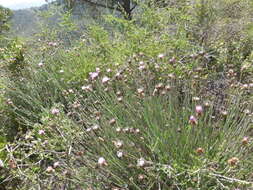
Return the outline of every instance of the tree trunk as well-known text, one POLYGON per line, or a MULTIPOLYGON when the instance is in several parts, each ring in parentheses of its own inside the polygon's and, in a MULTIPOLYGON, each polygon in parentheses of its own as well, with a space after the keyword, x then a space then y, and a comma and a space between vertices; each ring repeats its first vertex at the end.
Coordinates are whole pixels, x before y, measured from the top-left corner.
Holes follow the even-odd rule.
POLYGON ((131 4, 131 0, 122 0, 122 4, 121 5, 123 9, 122 13, 124 14, 125 19, 130 20, 132 19, 132 15, 131 12, 132 14, 131 4))

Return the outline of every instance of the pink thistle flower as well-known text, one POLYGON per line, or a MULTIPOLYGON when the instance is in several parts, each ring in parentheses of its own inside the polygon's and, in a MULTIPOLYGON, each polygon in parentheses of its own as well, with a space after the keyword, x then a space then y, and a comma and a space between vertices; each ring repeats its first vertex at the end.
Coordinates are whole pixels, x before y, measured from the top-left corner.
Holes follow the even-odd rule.
POLYGON ((229 114, 228 113, 226 110, 222 110, 224 111, 221 111, 221 115, 225 117, 229 114))
POLYGON ((192 125, 196 125, 197 124, 197 120, 195 116, 191 115, 193 116, 190 116, 189 123, 192 125))
POLYGON ((101 127, 100 126, 96 124, 96 126, 95 124, 92 128, 92 130, 97 130, 101 127))
POLYGON ((203 107, 201 105, 197 105, 195 108, 196 113, 199 115, 201 115, 203 112, 203 107))
POLYGON ((119 71, 118 73, 116 73, 115 77, 117 80, 121 80, 122 79, 122 75, 119 71))
POLYGON ((155 64, 155 69, 158 69, 156 70, 160 69, 160 66, 158 64, 155 64))
POLYGON ((49 42, 48 45, 54 47, 56 47, 58 44, 55 42, 49 42))
POLYGON ((46 172, 50 173, 55 171, 52 166, 49 166, 46 170, 46 172))
POLYGON ((157 83, 159 84, 155 85, 155 88, 158 89, 162 89, 164 87, 163 83, 157 83))
POLYGON ((58 115, 60 112, 60 110, 56 108, 53 108, 51 111, 52 114, 54 115, 58 115))
POLYGON ((115 120, 114 118, 110 120, 109 123, 110 125, 114 125, 116 122, 116 118, 115 120))
POLYGON ((98 165, 101 166, 107 166, 108 164, 106 160, 104 159, 106 158, 100 157, 98 160, 98 165))
POLYGON ((205 107, 210 107, 210 102, 208 101, 207 100, 204 104, 205 107))
POLYGON ((170 64, 174 64, 176 62, 176 58, 174 57, 172 57, 169 61, 170 64))
POLYGON ((85 91, 92 91, 92 86, 90 85, 86 85, 88 86, 82 86, 81 89, 85 91))
POLYGON ((126 133, 128 133, 130 129, 127 127, 125 128, 123 128, 123 132, 126 133))
POLYGON ((144 158, 141 158, 137 160, 137 166, 140 167, 144 167, 146 164, 146 162, 144 158))
POLYGON ((120 102, 122 102, 123 101, 123 97, 121 96, 116 99, 120 102))
POLYGON ((4 163, 0 158, 0 168, 3 168, 4 167, 4 163))
POLYGON ((122 158, 124 154, 123 153, 122 151, 117 151, 117 156, 118 158, 122 158))
POLYGON ((145 176, 143 174, 139 174, 138 176, 138 180, 141 181, 145 179, 145 176))
POLYGON ((86 132, 88 132, 92 131, 92 128, 88 128, 87 127, 86 132))
POLYGON ((40 67, 44 66, 44 64, 45 63, 41 62, 37 65, 40 67))
POLYGON ((98 72, 91 72, 89 73, 90 77, 91 80, 96 80, 98 78, 99 74, 98 72))
POLYGON ((54 168, 56 168, 61 164, 59 162, 55 162, 53 165, 54 168))
POLYGON ((244 137, 242 141, 242 143, 243 145, 247 145, 249 142, 249 138, 248 137, 244 137))
POLYGON ((38 133, 40 135, 44 135, 45 133, 45 131, 43 130, 39 130, 38 133))
POLYGON ((106 76, 104 78, 103 76, 102 82, 103 84, 107 84, 110 80, 110 78, 106 76))
POLYGON ((9 105, 13 105, 13 101, 12 103, 11 99, 7 99, 6 103, 9 105))
POLYGON ((96 70, 97 73, 99 74, 101 72, 100 68, 97 67, 96 70))
POLYGON ((140 133, 140 129, 136 128, 138 129, 135 129, 134 132, 135 134, 139 134, 140 133))
POLYGON ((198 97, 193 97, 192 100, 195 101, 199 101, 201 99, 198 97))
POLYGON ((120 148, 123 146, 123 141, 119 140, 117 141, 115 141, 113 142, 115 147, 119 149, 120 148))
POLYGON ((139 65, 144 65, 145 64, 142 60, 141 62, 140 60, 139 65))
POLYGON ((170 85, 166 85, 165 88, 168 92, 169 91, 171 90, 171 86, 170 85))
POLYGON ((138 88, 137 91, 137 93, 140 94, 144 93, 144 88, 140 87, 142 88, 138 88))
POLYGON ((164 54, 159 54, 158 57, 159 59, 163 59, 164 58, 164 54))
POLYGON ((139 65, 139 70, 142 71, 146 69, 146 66, 145 65, 141 65, 140 67, 139 65))
POLYGON ((121 132, 122 130, 122 129, 118 127, 117 129, 116 127, 116 132, 121 132))
POLYGON ((122 96, 123 95, 121 91, 117 91, 116 94, 118 96, 122 96))

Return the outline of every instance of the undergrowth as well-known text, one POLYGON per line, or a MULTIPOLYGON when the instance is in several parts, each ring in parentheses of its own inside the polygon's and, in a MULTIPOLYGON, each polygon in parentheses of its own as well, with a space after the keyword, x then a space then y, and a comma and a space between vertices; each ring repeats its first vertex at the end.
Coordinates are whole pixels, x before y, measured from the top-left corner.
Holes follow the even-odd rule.
MULTIPOLYGON (((252 90, 253 86, 252 75, 252 27, 250 23, 252 19, 252 3, 248 0, 243 1, 231 0, 221 1, 199 0, 190 4, 185 1, 180 1, 140 4, 131 21, 112 15, 105 15, 96 23, 88 26, 84 31, 72 22, 70 12, 58 16, 61 23, 56 26, 42 25, 43 31, 24 43, 17 40, 9 41, 7 47, 1 48, 1 64, 0 117, 1 121, 0 154, 0 188, 25 190, 30 189, 90 189, 140 189, 253 189, 252 174, 252 90), (78 30, 78 39, 74 35, 78 30)), ((54 12, 45 12, 47 18, 55 17, 54 12)))

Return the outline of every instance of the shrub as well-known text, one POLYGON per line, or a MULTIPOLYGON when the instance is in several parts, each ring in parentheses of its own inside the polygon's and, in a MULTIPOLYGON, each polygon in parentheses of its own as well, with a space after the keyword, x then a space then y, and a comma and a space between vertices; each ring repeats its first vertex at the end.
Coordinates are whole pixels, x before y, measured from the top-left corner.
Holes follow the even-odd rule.
MULTIPOLYGON (((73 90, 65 93, 64 97, 68 100, 66 105, 62 104, 51 104, 43 109, 35 116, 40 116, 39 122, 35 124, 18 142, 21 147, 10 153, 8 157, 12 164, 11 170, 13 175, 21 179, 20 189, 39 189, 59 189, 63 188, 72 189, 82 188, 103 189, 109 188, 130 189, 174 189, 199 188, 203 189, 216 188, 243 188, 250 187, 252 183, 250 178, 252 162, 251 153, 252 143, 248 133, 251 127, 249 107, 242 104, 244 100, 238 88, 224 89, 226 95, 222 105, 217 106, 211 96, 202 92, 206 82, 194 79, 194 72, 188 76, 193 80, 186 81, 162 71, 166 68, 167 57, 160 56, 152 60, 147 59, 141 53, 127 64, 117 67, 111 71, 104 68, 98 69, 90 74, 90 78, 84 86, 68 87, 73 90)), ((15 148, 15 143, 9 146, 15 148)))
MULTIPOLYGON (((11 189, 143 189, 217 189, 252 188, 252 159, 250 155, 252 148, 251 130, 252 126, 252 90, 251 69, 252 59, 250 23, 243 22, 250 18, 249 1, 240 2, 237 14, 233 15, 222 10, 234 10, 234 1, 222 1, 219 7, 216 1, 203 0, 188 4, 184 1, 160 2, 159 6, 142 4, 138 8, 132 20, 128 21, 111 15, 104 16, 98 24, 90 26, 87 33, 75 41, 67 40, 69 44, 56 37, 71 34, 72 27, 70 13, 62 17, 62 27, 68 27, 62 31, 52 28, 44 28, 37 43, 32 43, 25 55, 22 66, 8 64, 8 54, 4 54, 6 64, 5 69, 7 76, 2 99, 4 120, 1 124, 8 138, 2 140, 3 166, 0 171, 5 174, 1 179, 5 187, 11 189), (240 21, 239 25, 234 25, 231 31, 229 27, 236 20, 240 21), (65 47, 66 43, 72 47, 65 47)), ((13 44, 14 50, 23 50, 13 44)))

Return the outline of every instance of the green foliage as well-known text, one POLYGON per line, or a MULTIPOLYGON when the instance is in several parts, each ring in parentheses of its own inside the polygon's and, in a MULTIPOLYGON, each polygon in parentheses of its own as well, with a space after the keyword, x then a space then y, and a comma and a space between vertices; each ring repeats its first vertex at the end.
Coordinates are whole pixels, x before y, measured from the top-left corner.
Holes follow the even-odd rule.
MULTIPOLYGON (((173 56, 180 56, 186 52, 190 52, 196 49, 194 48, 186 38, 186 32, 180 29, 170 27, 171 20, 165 20, 164 17, 171 17, 179 22, 185 22, 184 18, 179 18, 173 15, 165 9, 158 12, 153 11, 146 7, 144 7, 145 10, 143 14, 131 21, 109 15, 104 17, 104 26, 98 25, 94 25, 89 28, 88 37, 85 44, 81 44, 81 48, 86 50, 90 58, 87 62, 93 63, 93 57, 98 65, 101 63, 111 65, 124 63, 129 57, 137 52, 142 52, 147 56, 151 57, 156 56, 160 53, 166 53, 173 52, 173 56), (176 32, 175 36, 171 35, 176 32)), ((82 65, 86 68, 86 63, 82 65)))
POLYGON ((1 70, 5 76, 1 79, 0 106, 1 131, 6 137, 0 137, 0 158, 5 164, 0 170, 4 186, 10 189, 116 189, 236 189, 245 189, 252 188, 252 139, 251 135, 252 127, 252 37, 251 32, 252 6, 251 1, 225 0, 221 1, 201 0, 191 1, 178 0, 174 1, 157 1, 144 3, 140 2, 130 21, 118 16, 107 14, 88 25, 76 20, 70 12, 55 6, 39 14, 45 22, 41 22, 41 31, 34 37, 24 43, 14 39, 8 46, 1 49, 1 70), (199 106, 205 110, 200 113, 195 108, 199 106))
POLYGON ((2 49, 1 48, 2 54, 1 52, 0 58, 3 62, 0 66, 1 67, 5 67, 13 74, 17 74, 23 68, 24 68, 25 63, 24 58, 24 48, 22 42, 16 39, 17 40, 7 40, 4 42, 8 44, 2 49))
POLYGON ((12 13, 10 9, 5 8, 1 6, 0 7, 0 39, 2 34, 4 34, 2 33, 8 30, 9 28, 8 22, 10 18, 12 15, 12 13))
MULTIPOLYGON (((172 77, 168 77, 164 70, 167 57, 150 60, 143 55, 134 57, 130 62, 116 68, 109 73, 104 67, 91 74, 92 78, 83 85, 68 84, 65 88, 69 91, 60 90, 64 93, 65 102, 53 104, 57 99, 53 100, 52 103, 43 105, 41 103, 52 99, 53 95, 47 95, 47 100, 39 100, 35 94, 29 96, 26 90, 19 95, 30 102, 26 101, 26 107, 30 105, 41 107, 40 111, 36 112, 29 108, 30 113, 23 115, 22 120, 32 126, 17 143, 23 145, 21 149, 11 154, 15 164, 22 171, 12 168, 12 174, 18 178, 24 175, 20 188, 42 189, 60 189, 63 183, 68 189, 84 188, 103 189, 107 187, 111 188, 146 189, 168 189, 176 187, 181 189, 194 188, 206 189, 211 188, 221 188, 250 187, 252 183, 248 177, 252 170, 252 161, 251 153, 252 143, 246 135, 251 128, 250 117, 246 111, 251 105, 243 106, 244 99, 242 95, 247 92, 237 88, 226 88, 222 91, 228 95, 221 104, 216 104, 217 96, 209 94, 205 89, 205 82, 194 79, 195 72, 188 75, 188 82, 172 77), (204 110, 199 112, 194 110, 197 105, 202 105, 204 110), (37 100, 38 104, 31 103, 31 99, 37 100), (37 116, 38 120, 33 120, 30 116, 37 116), (189 121, 191 115, 197 118, 189 121), (101 157, 103 163, 98 162, 101 157)), ((25 109, 21 107, 16 111, 21 116, 25 109)), ((14 142, 10 147, 16 147, 14 142)))

